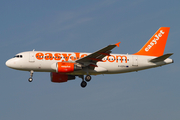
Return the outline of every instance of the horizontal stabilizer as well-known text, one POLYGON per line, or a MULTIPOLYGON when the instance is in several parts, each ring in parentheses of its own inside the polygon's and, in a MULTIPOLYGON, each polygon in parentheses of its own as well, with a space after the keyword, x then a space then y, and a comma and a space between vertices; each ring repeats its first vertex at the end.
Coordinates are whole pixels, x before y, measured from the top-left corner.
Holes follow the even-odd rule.
POLYGON ((172 55, 174 54, 172 53, 168 53, 170 54, 166 54, 156 58, 150 60, 150 62, 158 62, 163 61, 172 55))

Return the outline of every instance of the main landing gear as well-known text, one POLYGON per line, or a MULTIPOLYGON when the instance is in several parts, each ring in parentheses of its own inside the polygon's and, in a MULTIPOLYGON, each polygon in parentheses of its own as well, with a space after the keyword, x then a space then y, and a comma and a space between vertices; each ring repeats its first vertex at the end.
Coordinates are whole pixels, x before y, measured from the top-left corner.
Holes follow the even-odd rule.
POLYGON ((30 82, 34 81, 33 80, 32 76, 33 78, 33 72, 35 71, 31 70, 30 73, 30 78, 27 80, 30 82))
POLYGON ((86 81, 84 81, 84 75, 82 75, 78 77, 82 78, 81 87, 84 88, 87 86, 87 81, 88 83, 91 79, 91 76, 89 75, 88 74, 85 78, 86 81))
POLYGON ((85 79, 88 83, 91 79, 91 76, 89 75, 88 74, 85 78, 85 79))

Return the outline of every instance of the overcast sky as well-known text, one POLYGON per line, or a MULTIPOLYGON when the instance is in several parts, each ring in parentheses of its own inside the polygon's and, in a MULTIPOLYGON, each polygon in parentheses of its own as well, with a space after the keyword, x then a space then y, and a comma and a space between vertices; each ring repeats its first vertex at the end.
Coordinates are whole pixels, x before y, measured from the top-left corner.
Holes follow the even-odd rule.
POLYGON ((180 1, 176 0, 92 0, 88 1, 80 0, 31 0, 27 1, 23 0, 0 0, 0 49, 1 53, 0 72, 0 119, 5 120, 94 120, 180 120, 180 65, 179 61, 180 57, 179 53, 180 37, 180 1), (50 82, 50 73, 34 73, 32 84, 28 82, 29 72, 19 71, 11 69, 5 66, 5 62, 19 52, 35 50, 88 52, 94 52, 110 44, 121 42, 120 47, 113 49, 113 53, 131 54, 137 52, 160 27, 171 27, 165 51, 165 53, 175 53, 171 57, 176 63, 160 67, 142 71, 123 74, 109 75, 104 75, 92 76, 92 79, 84 89, 80 87, 81 79, 76 77, 76 80, 58 84, 50 82))

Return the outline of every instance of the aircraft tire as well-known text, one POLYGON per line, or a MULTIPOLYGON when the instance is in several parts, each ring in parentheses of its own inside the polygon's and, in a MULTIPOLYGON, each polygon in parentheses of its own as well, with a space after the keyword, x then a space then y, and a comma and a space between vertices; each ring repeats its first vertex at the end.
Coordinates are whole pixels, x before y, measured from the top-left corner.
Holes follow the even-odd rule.
POLYGON ((81 83, 81 87, 84 88, 87 86, 87 82, 86 81, 82 81, 81 83))
POLYGON ((85 79, 88 83, 91 79, 91 76, 89 75, 88 74, 85 78, 85 79))
POLYGON ((28 81, 31 82, 33 81, 33 78, 29 78, 28 81))

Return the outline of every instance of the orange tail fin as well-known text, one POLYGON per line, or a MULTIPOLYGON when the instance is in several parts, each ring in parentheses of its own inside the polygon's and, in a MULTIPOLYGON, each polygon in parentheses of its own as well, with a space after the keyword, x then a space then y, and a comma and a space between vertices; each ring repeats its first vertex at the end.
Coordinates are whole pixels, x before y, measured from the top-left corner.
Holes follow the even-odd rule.
POLYGON ((157 56, 155 57, 161 56, 163 55, 166 43, 168 36, 168 32, 169 34, 170 27, 161 27, 149 40, 140 50, 141 51, 139 51, 133 55, 140 55, 153 56, 157 56))

